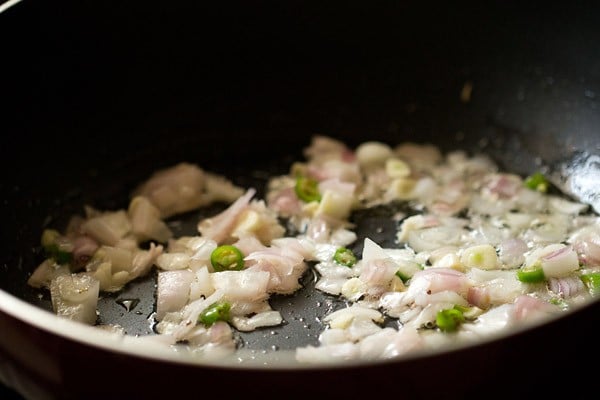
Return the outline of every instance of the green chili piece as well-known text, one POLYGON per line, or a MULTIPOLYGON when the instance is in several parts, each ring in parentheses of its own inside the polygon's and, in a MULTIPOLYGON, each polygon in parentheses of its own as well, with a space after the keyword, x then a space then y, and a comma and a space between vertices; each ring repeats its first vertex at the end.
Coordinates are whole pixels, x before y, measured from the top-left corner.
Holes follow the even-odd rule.
POLYGON ((580 278, 587 287, 591 295, 594 296, 600 294, 600 273, 596 272, 591 273, 582 274, 580 278))
POLYGON ((424 269, 424 265, 413 262, 404 262, 399 265, 399 268, 395 275, 398 276, 405 284, 416 272, 424 269))
POLYGON ((41 240, 41 244, 47 257, 55 260, 59 264, 66 264, 72 262, 72 252, 64 248, 70 248, 68 240, 62 236, 59 232, 53 229, 45 229, 42 234, 41 240))
POLYGON ((480 315, 483 313, 483 310, 478 307, 472 306, 466 306, 456 305, 455 304, 454 309, 459 310, 462 314, 464 318, 464 320, 474 320, 480 315))
POLYGON ((215 302, 207 307, 203 312, 201 312, 197 321, 207 326, 211 326, 213 324, 218 321, 228 321, 230 317, 230 313, 231 305, 227 302, 215 302))
POLYGON ((455 308, 440 310, 436 315, 436 323, 439 329, 445 332, 452 332, 456 331, 459 325, 465 321, 463 313, 458 307, 453 307, 455 308))
POLYGON ((71 262, 73 258, 73 256, 71 252, 61 251, 61 250, 57 248, 55 252, 53 253, 53 257, 58 264, 67 264, 71 262))
POLYGON ((216 248, 211 254, 210 259, 212 265, 215 271, 224 271, 239 270, 243 269, 244 265, 243 255, 241 251, 236 247, 232 245, 221 245, 216 248))
POLYGON ((335 263, 348 267, 353 267, 356 263, 357 259, 352 250, 345 247, 339 247, 335 252, 333 259, 335 263))
POLYGON ((551 300, 550 298, 550 303, 555 305, 559 307, 563 310, 567 310, 569 307, 568 303, 563 299, 559 298, 552 298, 551 300))
POLYGON ((525 186, 532 190, 536 190, 544 193, 548 190, 549 182, 545 176, 541 172, 536 172, 526 178, 524 182, 525 186))
POLYGON ((537 283, 541 282, 545 280, 545 276, 542 267, 537 264, 533 264, 535 265, 528 267, 524 267, 517 271, 517 276, 518 280, 524 283, 537 283))
POLYGON ((295 188, 295 192, 299 199, 305 202, 310 202, 314 201, 319 202, 321 199, 321 195, 318 188, 318 182, 314 179, 308 177, 302 176, 298 176, 296 179, 295 188))

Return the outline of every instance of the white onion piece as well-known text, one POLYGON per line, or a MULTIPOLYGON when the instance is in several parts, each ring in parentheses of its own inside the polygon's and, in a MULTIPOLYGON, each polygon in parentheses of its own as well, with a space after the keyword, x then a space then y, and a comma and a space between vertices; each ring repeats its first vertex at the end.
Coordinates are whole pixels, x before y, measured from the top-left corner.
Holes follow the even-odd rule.
POLYGON ((463 269, 464 267, 458 255, 453 253, 448 253, 439 259, 432 265, 433 267, 442 268, 463 269))
POLYGON ((576 253, 571 246, 563 246, 563 247, 543 256, 541 259, 541 264, 545 277, 560 277, 565 276, 579 268, 579 261, 576 253))
POLYGON ((192 282, 190 283, 189 296, 191 301, 198 299, 203 296, 207 297, 214 292, 214 288, 210 277, 210 273, 207 267, 202 267, 195 272, 195 276, 192 282))
POLYGON ((341 295, 351 301, 357 301, 365 295, 370 290, 365 282, 358 278, 351 278, 344 282, 341 288, 341 295))
POLYGON ((360 349, 361 359, 370 360, 394 358, 408 353, 423 347, 424 342, 417 330, 410 327, 405 326, 398 330, 391 328, 385 328, 374 334, 363 339, 360 343, 360 349))
MULTIPOLYGON (((223 176, 206 171, 204 171, 204 187, 205 193, 203 193, 204 199, 203 203, 222 202, 231 203, 244 194, 243 188, 237 186, 223 176)), ((188 207, 192 205, 191 202, 188 207)))
POLYGON ((251 188, 246 191, 244 195, 240 197, 225 210, 214 217, 207 218, 201 221, 197 224, 197 228, 203 237, 213 240, 217 243, 221 243, 228 238, 231 232, 234 228, 238 218, 249 205, 250 201, 257 191, 253 188, 251 188))
POLYGON ((269 311, 258 313, 250 317, 241 317, 235 316, 231 318, 231 322, 236 329, 247 332, 255 330, 260 327, 275 326, 279 325, 284 321, 279 311, 269 311))
POLYGON ((386 314, 393 317, 398 318, 400 314, 408 309, 413 301, 414 301, 414 297, 409 296, 408 292, 388 292, 380 297, 378 305, 384 310, 386 314))
POLYGON ((136 237, 139 242, 150 240, 155 240, 162 243, 166 242, 174 235, 169 227, 162 221, 159 209, 155 207, 147 197, 141 196, 135 196, 130 202, 128 209, 128 215, 130 219, 132 232, 136 237))
POLYGON ((434 302, 436 303, 431 303, 422 308, 420 313, 413 318, 405 322, 404 326, 414 329, 418 329, 424 327, 431 327, 435 326, 435 322, 438 312, 447 309, 454 307, 454 304, 450 303, 442 302, 434 302))
POLYGON ((517 207, 530 213, 534 213, 543 212, 547 207, 547 196, 540 192, 533 190, 521 190, 516 197, 517 207))
POLYGON ((87 273, 79 273, 75 274, 68 274, 56 276, 50 283, 50 290, 52 305, 55 313, 60 316, 87 324, 94 325, 97 319, 96 311, 97 307, 99 292, 99 281, 87 273))
POLYGON ((298 254, 302 256, 306 260, 316 260, 317 246, 314 242, 306 238, 282 237, 280 238, 276 238, 271 241, 271 246, 279 247, 283 249, 287 248, 294 251, 298 254))
POLYGON ((423 307, 430 305, 434 303, 451 304, 457 305, 468 306, 466 299, 462 296, 454 291, 445 290, 436 293, 430 294, 424 293, 420 293, 415 296, 414 304, 423 307))
POLYGON ((514 304, 514 313, 512 317, 515 322, 519 322, 532 323, 549 317, 553 314, 557 313, 561 311, 559 307, 550 303, 526 294, 523 294, 515 299, 514 304))
MULTIPOLYGON (((383 248, 385 255, 391 258, 396 262, 405 261, 414 261, 415 253, 412 249, 406 248, 383 248)), ((364 260, 364 255, 363 258, 364 260)))
POLYGON ((313 160, 329 159, 334 158, 339 158, 342 153, 349 151, 346 145, 341 141, 324 135, 316 134, 311 139, 310 145, 303 150, 303 153, 306 158, 313 160))
POLYGON ((360 317, 356 317, 352 319, 349 325, 346 329, 347 330, 349 339, 354 342, 357 342, 380 331, 382 328, 377 324, 370 318, 360 317))
POLYGON ((482 337, 490 335, 496 335, 508 327, 512 326, 512 321, 514 313, 514 304, 510 303, 502 304, 497 307, 490 308, 489 310, 481 314, 475 322, 467 322, 462 325, 463 330, 474 333, 482 337))
POLYGON ((554 278, 550 278, 548 281, 548 285, 551 291, 557 294, 563 298, 570 298, 584 292, 585 286, 582 280, 577 276, 566 276, 568 277, 554 278))
POLYGON ((436 226, 438 227, 427 228, 411 231, 408 234, 408 244, 415 252, 427 251, 431 251, 443 246, 457 246, 461 244, 467 231, 461 228, 445 226, 436 226))
POLYGON ((441 224, 440 218, 438 216, 430 215, 426 215, 418 214, 404 219, 401 224, 399 232, 397 233, 397 237, 398 241, 402 242, 406 242, 408 240, 409 234, 412 231, 437 226, 441 224))
POLYGON ((338 246, 327 243, 315 243, 315 257, 316 261, 325 262, 330 262, 332 259, 338 246))
POLYGON ((183 253, 171 252, 162 254, 157 258, 156 263, 157 267, 161 269, 166 271, 175 270, 180 270, 187 269, 190 265, 190 255, 183 253))
POLYGON ((133 255, 132 266, 130 273, 130 279, 135 279, 138 277, 146 275, 151 269, 155 264, 158 257, 163 254, 164 248, 162 245, 157 245, 152 241, 148 250, 138 249, 135 250, 133 255))
POLYGON ((488 309, 490 306, 491 300, 488 287, 482 286, 473 286, 469 288, 467 296, 467 301, 471 304, 481 309, 488 309))
POLYGON ((342 329, 326 328, 319 336, 319 343, 322 345, 326 345, 339 344, 350 341, 349 340, 346 330, 342 329))
POLYGON ((317 263, 314 267, 319 273, 322 277, 333 278, 340 278, 349 279, 355 275, 355 269, 351 268, 337 264, 333 262, 324 262, 322 263, 317 263))
POLYGON ((521 265, 525 260, 524 254, 528 251, 528 247, 526 243, 522 239, 518 238, 509 238, 501 242, 498 247, 499 257, 500 262, 505 266, 509 268, 515 268, 521 265))
POLYGON ((485 283, 494 280, 500 279, 505 280, 512 279, 516 279, 516 275, 514 271, 502 270, 487 270, 476 268, 471 268, 466 274, 475 284, 480 283, 485 283))
POLYGON ((592 221, 593 225, 585 226, 574 231, 568 238, 567 242, 573 245, 574 248, 580 256, 584 264, 593 266, 600 265, 600 224, 592 221))
POLYGON ((267 208, 263 200, 254 200, 249 203, 247 208, 240 213, 236 220, 231 232, 231 237, 239 239, 249 236, 255 237, 262 243, 266 245, 270 244, 272 240, 283 236, 285 232, 285 228, 279 224, 276 213, 272 210, 267 208))
POLYGON ((383 322, 383 315, 378 311, 374 309, 362 306, 358 304, 353 304, 352 306, 339 309, 325 316, 323 319, 326 322, 331 322, 339 318, 365 318, 370 319, 377 322, 383 322))
POLYGON ((362 255, 362 259, 363 263, 368 263, 375 260, 388 259, 390 258, 386 252, 379 245, 369 238, 365 238, 364 241, 362 255))
POLYGON ((103 213, 97 216, 87 219, 81 226, 82 231, 90 236, 100 243, 106 245, 115 246, 125 235, 131 231, 131 224, 125 210, 119 210, 119 211, 103 213))
POLYGON ((586 263, 586 264, 599 265, 600 263, 600 245, 594 242, 590 241, 586 241, 578 244, 577 248, 581 253, 586 263))
POLYGON ((532 214, 520 212, 507 212, 504 216, 506 223, 513 232, 517 232, 529 227, 531 222, 535 218, 532 214))
POLYGON ((192 252, 190 260, 197 264, 201 262, 206 263, 204 264, 209 265, 211 252, 218 247, 217 243, 213 240, 201 238, 201 240, 193 241, 189 243, 188 247, 192 252))
POLYGON ((330 241, 332 245, 339 246, 347 246, 355 242, 357 238, 357 234, 349 229, 339 228, 332 231, 330 237, 330 241))
POLYGON ((136 188, 133 193, 134 196, 145 196, 160 210, 162 219, 197 208, 203 204, 207 203, 203 195, 205 188, 205 180, 204 171, 196 165, 184 162, 156 171, 152 176, 136 188))
POLYGON ((540 216, 532 222, 532 227, 524 233, 527 240, 531 240, 536 243, 545 244, 561 242, 567 238, 568 227, 570 222, 569 216, 562 214, 551 214, 553 215, 540 216))
POLYGON ((515 207, 515 199, 498 199, 494 197, 488 197, 476 194, 474 194, 471 198, 469 205, 470 212, 480 215, 485 215, 500 216, 505 214, 515 207))
POLYGON ((358 345, 346 342, 347 343, 334 344, 316 347, 311 345, 304 347, 300 347, 296 349, 295 356, 296 361, 301 363, 322 364, 329 364, 339 363, 340 361, 356 359, 360 356, 360 350, 358 345))
POLYGON ((463 273, 450 268, 440 268, 432 267, 415 273, 410 281, 408 292, 413 296, 423 293, 435 293, 447 290, 456 292, 462 295, 466 295, 469 287, 473 284, 468 277, 463 273))
POLYGON ((344 182, 348 182, 356 184, 360 184, 362 180, 362 177, 358 163, 354 162, 348 162, 351 160, 345 160, 334 158, 325 160, 319 167, 320 167, 318 171, 311 170, 311 174, 316 174, 318 180, 338 179, 344 182))
POLYGON ((442 161, 442 155, 438 147, 430 144, 425 144, 409 142, 399 144, 393 148, 394 154, 408 163, 417 170, 422 171, 430 170, 442 161))
POLYGON ((269 280, 266 292, 287 294, 293 292, 300 286, 299 279, 309 266, 303 261, 302 255, 298 253, 293 249, 273 247, 264 250, 252 253, 245 258, 246 262, 252 265, 245 270, 248 271, 263 271, 269 273, 269 280))
POLYGON ((321 277, 315 284, 315 288, 325 293, 333 295, 337 295, 341 294, 345 283, 347 282, 347 278, 339 277, 321 277))
POLYGON ((549 207, 551 211, 558 212, 571 215, 576 215, 586 211, 590 207, 586 204, 571 201, 555 196, 550 196, 548 202, 549 207))
POLYGON ((488 244, 493 246, 497 245, 507 238, 507 230, 496 227, 489 224, 481 224, 479 227, 471 232, 471 240, 476 244, 488 244))
POLYGON ((97 251, 94 258, 110 262, 111 264, 113 274, 120 271, 131 271, 133 267, 133 259, 134 255, 132 251, 128 249, 111 246, 103 245, 97 251))
POLYGON ((319 183, 319 189, 322 194, 321 200, 319 201, 315 216, 320 217, 331 218, 337 220, 343 220, 348 217, 352 208, 354 202, 354 198, 353 194, 355 189, 355 185, 351 183, 344 183, 336 180, 336 182, 326 181, 319 183))
POLYGON ((210 274, 214 289, 224 294, 228 299, 235 300, 243 300, 258 301, 268 297, 267 288, 269 282, 270 274, 264 271, 256 271, 248 269, 240 271, 227 271, 215 272, 210 274))
POLYGON ((45 259, 34 271, 28 279, 27 284, 35 288, 49 288, 51 281, 56 277, 60 275, 66 275, 70 274, 70 270, 68 265, 60 265, 56 264, 49 259, 45 259))
POLYGON ((398 270, 398 265, 390 258, 385 258, 383 259, 373 259, 363 264, 359 278, 370 286, 388 286, 398 270))
POLYGON ((208 328, 201 324, 197 325, 189 334, 186 339, 188 343, 194 346, 201 346, 202 350, 206 349, 209 344, 217 344, 227 348, 234 345, 233 338, 233 331, 229 324, 223 321, 218 321, 208 328))
POLYGON ((561 243, 560 243, 551 244, 546 246, 538 247, 529 252, 525 256, 525 263, 524 265, 528 266, 532 266, 536 263, 540 261, 541 258, 553 252, 561 249, 567 246, 561 243))
POLYGON ((157 310, 155 318, 160 322, 166 313, 177 311, 184 307, 189 300, 190 286, 196 275, 190 270, 175 270, 159 272, 157 280, 157 310))
POLYGON ((481 308, 487 308, 487 305, 496 305, 513 302, 517 297, 527 292, 527 286, 518 279, 514 271, 505 271, 497 270, 489 271, 473 268, 467 274, 470 279, 474 282, 475 291, 470 287, 467 298, 481 308))
POLYGON ((230 312, 230 316, 247 316, 251 314, 256 314, 265 312, 273 310, 269 304, 268 299, 257 301, 243 301, 237 300, 229 304, 231 305, 230 312))
POLYGON ((357 160, 361 167, 366 168, 372 168, 378 166, 383 166, 388 158, 390 158, 393 154, 391 147, 385 143, 374 141, 370 141, 359 144, 355 151, 357 160))
POLYGON ((494 173, 487 176, 483 192, 488 192, 493 195, 502 198, 511 198, 517 194, 523 185, 523 182, 521 177, 517 175, 504 173, 494 173))

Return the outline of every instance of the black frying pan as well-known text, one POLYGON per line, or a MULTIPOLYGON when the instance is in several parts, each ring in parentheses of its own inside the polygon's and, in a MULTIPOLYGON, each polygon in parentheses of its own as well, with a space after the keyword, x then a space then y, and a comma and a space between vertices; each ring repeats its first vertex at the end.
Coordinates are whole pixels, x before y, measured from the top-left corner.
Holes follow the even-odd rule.
MULTIPOLYGON (((4 91, 11 104, 5 109, 3 155, 1 189, 3 231, 0 254, 0 290, 49 310, 49 296, 26 286, 27 277, 41 259, 39 236, 44 227, 61 227, 87 203, 104 210, 125 207, 131 190, 155 170, 185 160, 225 175, 241 186, 256 186, 262 194, 267 174, 285 173, 315 132, 330 135, 354 146, 367 139, 396 144, 406 140, 433 143, 445 150, 487 151, 504 169, 525 175, 541 167, 551 170, 554 183, 571 195, 598 207, 599 106, 600 84, 596 6, 571 5, 560 10, 548 5, 514 5, 504 3, 437 5, 415 2, 378 2, 374 3, 246 2, 155 4, 108 2, 82 2, 53 5, 26 1, 1 15, 4 37, 19 38, 7 43, 4 91), (466 81, 474 84, 470 102, 460 102, 460 92, 466 81)), ((483 364, 491 376, 505 370, 525 371, 522 355, 568 364, 572 354, 542 349, 562 346, 561 341, 578 338, 579 352, 593 335, 584 329, 598 322, 599 304, 595 304, 542 328, 505 339, 504 343, 414 361, 360 366, 344 371, 302 371, 293 377, 277 372, 276 380, 258 386, 284 389, 298 378, 378 377, 405 373, 411 380, 402 388, 415 397, 427 397, 419 390, 430 382, 425 375, 450 363, 473 377, 470 383, 456 384, 455 393, 466 396, 487 388, 491 379, 477 367, 483 364)), ((312 289, 313 279, 309 273, 303 278, 304 289, 295 295, 275 297, 271 303, 288 322, 282 327, 243 334, 245 346, 256 349, 288 349, 316 342, 321 327, 315 319, 341 302, 312 289)), ((101 322, 118 322, 133 336, 153 333, 149 318, 154 310, 153 273, 116 294, 103 296, 100 305, 101 322)), ((396 227, 389 209, 383 208, 353 215, 360 237, 373 236, 373 226, 384 227, 377 240, 392 247, 396 227)), ((218 211, 220 206, 174 218, 182 222, 179 234, 192 233, 199 216, 218 211)), ((257 380, 261 371, 227 372, 246 383, 257 380)), ((440 385, 454 383, 456 372, 440 377, 440 385)), ((72 381, 64 393, 83 393, 83 389, 72 381)), ((144 367, 164 372, 164 366, 153 360, 144 367)), ((448 394, 443 386, 428 387, 428 393, 448 394)), ((135 370, 135 356, 121 361, 135 370)), ((179 376, 190 374, 185 366, 176 366, 179 376)), ((336 390, 356 390, 357 382, 336 390)), ((545 377, 542 371, 526 371, 536 377, 545 377)), ((75 368, 67 368, 66 376, 76 376, 75 368)), ((107 357, 94 355, 101 364, 107 357)), ((217 379, 212 370, 202 372, 217 379)))

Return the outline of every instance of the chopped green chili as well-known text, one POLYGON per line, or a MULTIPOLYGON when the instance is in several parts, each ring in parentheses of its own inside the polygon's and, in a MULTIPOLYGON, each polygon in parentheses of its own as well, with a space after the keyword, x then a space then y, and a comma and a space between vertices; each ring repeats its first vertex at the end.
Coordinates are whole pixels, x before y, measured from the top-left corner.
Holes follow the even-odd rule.
POLYGON ((462 314, 465 320, 475 320, 477 317, 483 313, 483 311, 481 308, 473 306, 467 306, 455 305, 454 308, 455 309, 459 310, 462 314))
POLYGON ((535 264, 528 267, 524 267, 517 271, 517 279, 524 283, 537 283, 541 282, 545 280, 545 276, 542 268, 539 264, 535 264))
POLYGON ((72 253, 73 252, 65 249, 67 243, 66 239, 62 237, 58 231, 51 229, 45 229, 42 234, 41 240, 41 244, 47 257, 55 260, 59 264, 66 264, 71 262, 73 257, 72 253))
POLYGON ((555 305, 559 307, 563 310, 567 310, 569 307, 569 305, 564 299, 556 297, 550 299, 550 303, 555 305))
POLYGON ((336 251, 333 257, 334 262, 341 265, 349 267, 355 266, 357 259, 352 250, 345 247, 339 247, 336 251))
POLYGON ((404 262, 399 265, 399 269, 397 270, 395 275, 398 276, 405 284, 416 272, 424 269, 424 265, 414 262, 404 262))
POLYGON ((600 273, 596 272, 591 273, 581 274, 581 279, 588 289, 591 295, 594 296, 600 294, 600 273))
POLYGON ((201 312, 197 321, 207 326, 211 326, 213 324, 218 321, 228 321, 230 317, 230 313, 231 305, 227 302, 215 302, 207 307, 203 312, 201 312))
POLYGON ((318 188, 318 182, 314 179, 309 177, 301 176, 296 177, 295 192, 299 199, 305 202, 310 202, 315 201, 317 202, 321 200, 321 195, 318 188))
POLYGON ((524 182, 525 186, 532 190, 536 190, 544 193, 548 190, 549 182, 545 176, 540 172, 536 172, 526 178, 524 182))
POLYGON ((452 332, 457 330, 460 324, 464 322, 465 318, 462 311, 457 307, 441 310, 436 314, 436 323, 439 329, 445 332, 452 332))
POLYGON ((241 251, 236 247, 232 245, 220 245, 211 254, 210 258, 211 264, 215 271, 221 272, 219 271, 241 270, 244 266, 244 257, 241 251))

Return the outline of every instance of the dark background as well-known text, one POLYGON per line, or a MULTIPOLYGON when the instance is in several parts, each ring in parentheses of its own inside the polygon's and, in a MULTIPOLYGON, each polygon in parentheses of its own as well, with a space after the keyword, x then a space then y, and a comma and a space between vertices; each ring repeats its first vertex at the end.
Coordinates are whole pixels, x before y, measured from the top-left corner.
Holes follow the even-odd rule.
POLYGON ((208 138, 220 134, 230 135, 240 144, 261 142, 255 149, 267 155, 275 144, 305 145, 309 134, 320 132, 341 137, 353 144, 365 138, 436 140, 460 131, 479 136, 490 120, 536 137, 561 135, 567 131, 576 139, 589 134, 599 120, 595 107, 600 64, 598 53, 598 7, 592 2, 526 2, 494 1, 472 2, 398 1, 226 1, 212 2, 82 1, 45 2, 26 0, 3 15, 4 63, 3 98, 8 99, 6 135, 35 135, 35 142, 23 142, 22 155, 35 159, 37 152, 52 150, 39 144, 70 146, 82 156, 91 144, 110 150, 107 141, 139 147, 141 137, 147 144, 166 135, 208 138), (472 104, 462 104, 457 97, 466 80, 474 84, 472 104))

